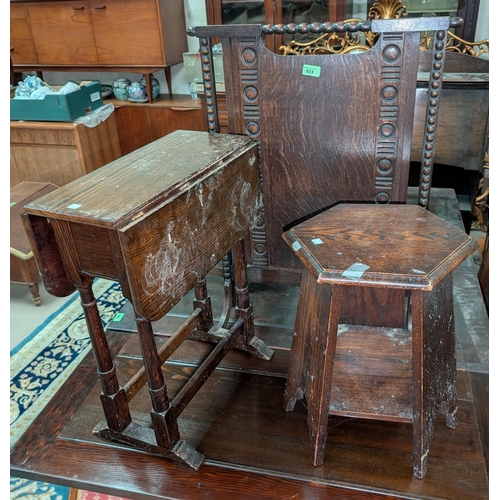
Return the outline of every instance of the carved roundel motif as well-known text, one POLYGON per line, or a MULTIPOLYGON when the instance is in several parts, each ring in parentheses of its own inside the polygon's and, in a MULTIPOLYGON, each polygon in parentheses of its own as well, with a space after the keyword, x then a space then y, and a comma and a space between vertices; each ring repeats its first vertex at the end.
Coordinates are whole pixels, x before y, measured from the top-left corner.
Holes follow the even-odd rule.
POLYGON ((260 229, 264 228, 265 224, 265 222, 262 216, 258 216, 257 219, 257 221, 254 227, 254 229, 260 229))
POLYGON ((386 158, 382 159, 377 162, 377 169, 379 173, 386 175, 392 172, 393 168, 393 164, 391 160, 386 158))
POLYGON ((263 243, 258 243, 256 244, 255 244, 253 249, 256 255, 265 255, 267 251, 265 245, 261 244, 263 243))
POLYGON ((253 121, 248 121, 245 128, 247 135, 248 135, 252 137, 258 136, 260 133, 260 126, 257 122, 253 121))
POLYGON ((257 100, 258 95, 258 91, 256 87, 252 86, 246 86, 243 91, 244 96, 245 100, 249 102, 253 102, 257 100))
POLYGON ((386 192, 380 192, 376 194, 375 198, 375 202, 378 204, 386 204, 390 202, 390 195, 386 192))
POLYGON ((389 123, 383 123, 379 128, 379 135, 380 135, 386 138, 390 137, 394 135, 396 130, 393 124, 389 123))
POLYGON ((257 55, 254 49, 250 48, 246 47, 248 48, 243 49, 241 53, 241 59, 244 64, 249 65, 253 65, 257 59, 257 55))
POLYGON ((392 102, 396 100, 398 96, 398 92, 397 88, 392 85, 387 85, 382 88, 381 93, 381 97, 384 102, 392 102))
POLYGON ((401 51, 399 47, 395 45, 389 45, 384 48, 382 56, 384 60, 388 63, 392 63, 396 62, 399 58, 401 54, 401 51))

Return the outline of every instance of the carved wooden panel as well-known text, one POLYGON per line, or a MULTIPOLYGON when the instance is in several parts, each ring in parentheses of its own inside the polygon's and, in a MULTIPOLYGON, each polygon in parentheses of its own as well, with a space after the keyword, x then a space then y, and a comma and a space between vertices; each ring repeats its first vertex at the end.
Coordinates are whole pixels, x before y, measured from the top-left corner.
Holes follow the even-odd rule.
POLYGON ((416 33, 390 33, 382 35, 380 42, 372 51, 357 55, 285 57, 270 53, 257 37, 240 37, 236 48, 234 41, 226 42, 223 51, 233 68, 233 89, 228 90, 229 129, 230 133, 243 133, 258 141, 261 154, 265 210, 263 223, 252 233, 251 260, 254 265, 265 265, 264 256, 271 267, 299 268, 299 264, 281 237, 284 228, 309 215, 340 201, 372 201, 376 203, 404 202, 406 198, 411 135, 415 88, 410 82, 415 79, 419 53, 405 54, 406 45, 416 42, 416 33), (310 77, 306 72, 309 67, 318 75, 310 77))
POLYGON ((222 43, 229 133, 246 135, 257 142, 260 155, 264 204, 261 224, 253 231, 247 245, 248 261, 252 266, 278 270, 300 268, 300 264, 282 239, 283 230, 339 202, 405 203, 407 192, 421 31, 434 31, 435 39, 431 60, 430 88, 425 120, 426 151, 422 154, 423 171, 419 203, 426 206, 435 151, 435 130, 446 43, 446 29, 456 21, 449 18, 422 18, 343 23, 320 23, 293 25, 233 25, 196 27, 187 32, 200 38, 205 84, 205 92, 209 130, 218 131, 219 127, 210 56, 210 38, 219 37, 222 43), (378 40, 370 50, 360 53, 283 56, 271 52, 262 42, 262 35, 290 33, 343 33, 347 32, 378 32, 378 40))

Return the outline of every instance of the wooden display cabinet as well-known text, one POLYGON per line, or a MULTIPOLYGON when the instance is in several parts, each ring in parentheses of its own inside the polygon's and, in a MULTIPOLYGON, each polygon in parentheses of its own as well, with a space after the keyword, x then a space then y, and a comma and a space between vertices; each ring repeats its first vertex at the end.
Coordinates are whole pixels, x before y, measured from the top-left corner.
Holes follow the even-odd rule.
POLYGON ((78 124, 62 122, 26 122, 10 121, 10 186, 12 187, 24 181, 52 183, 58 186, 62 186, 116 159, 121 156, 115 115, 113 112, 107 119, 95 127, 90 128, 82 124, 78 124))
POLYGON ((152 103, 137 103, 122 101, 112 98, 104 102, 113 103, 118 127, 118 133, 121 150, 123 155, 127 154, 156 140, 176 130, 206 131, 207 127, 199 99, 192 99, 190 95, 166 95, 162 94, 152 103))
POLYGON ((153 73, 161 70, 165 71, 168 88, 171 93, 170 66, 182 62, 182 53, 187 52, 187 44, 183 0, 69 0, 63 1, 11 2, 11 57, 15 71, 122 71, 148 75, 147 82, 150 86, 150 78, 153 73))

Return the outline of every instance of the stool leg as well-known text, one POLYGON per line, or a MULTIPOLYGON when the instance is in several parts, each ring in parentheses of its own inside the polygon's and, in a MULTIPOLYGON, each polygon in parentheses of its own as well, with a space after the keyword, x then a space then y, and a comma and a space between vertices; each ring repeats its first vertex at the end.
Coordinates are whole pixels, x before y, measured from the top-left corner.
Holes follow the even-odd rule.
POLYGON ((455 347, 456 341, 455 334, 452 273, 439 284, 439 290, 438 295, 442 303, 441 310, 446 309, 446 315, 447 321, 443 321, 443 341, 441 352, 443 359, 442 365, 443 365, 444 378, 441 382, 441 388, 442 400, 440 408, 440 412, 446 416, 446 426, 455 430, 458 424, 458 408, 456 354, 455 347))
MULTIPOLYGON (((316 292, 320 293, 319 286, 308 270, 304 267, 302 272, 302 276, 298 299, 297 310, 292 340, 287 378, 283 403, 285 411, 292 411, 295 407, 297 401, 304 398, 304 392, 308 385, 308 379, 305 373, 310 371, 310 365, 308 362, 311 358, 311 345, 309 332, 311 331, 309 323, 311 317, 307 314, 309 305, 309 297, 316 297, 316 292)), ((329 290, 325 286, 325 292, 329 290)), ((328 304, 330 299, 328 296, 328 304)))
POLYGON ((102 392, 100 397, 108 427, 113 430, 118 431, 123 431, 131 422, 131 417, 125 392, 120 386, 117 378, 116 373, 98 309, 96 300, 93 293, 92 286, 92 280, 89 285, 82 285, 77 287, 79 291, 94 354, 97 366, 97 371, 101 382, 102 392))
POLYGON ((284 403, 287 412, 293 409, 297 400, 305 396, 307 402, 308 424, 311 440, 311 461, 316 466, 322 465, 328 430, 328 420, 333 374, 333 368, 343 288, 339 286, 320 285, 308 271, 304 269, 301 286, 288 372, 284 403))
POLYGON ((446 415, 446 425, 454 429, 458 423, 458 412, 456 382, 456 366, 452 282, 451 274, 444 279, 430 292, 412 291, 412 330, 414 406, 413 415, 413 469, 415 477, 422 478, 426 475, 428 454, 433 433, 435 420, 438 410, 446 415))
POLYGON ((151 323, 140 317, 135 317, 143 360, 148 382, 148 387, 152 404, 151 417, 155 434, 157 445, 171 450, 180 439, 177 420, 170 410, 171 406, 168 399, 166 386, 161 368, 161 365, 151 323))

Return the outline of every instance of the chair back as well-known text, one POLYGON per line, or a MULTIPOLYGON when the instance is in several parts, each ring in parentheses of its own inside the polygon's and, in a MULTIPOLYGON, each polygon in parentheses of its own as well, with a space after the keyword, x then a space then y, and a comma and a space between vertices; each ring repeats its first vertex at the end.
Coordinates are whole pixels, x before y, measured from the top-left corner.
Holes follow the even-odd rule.
POLYGON ((352 23, 329 23, 305 25, 223 25, 191 28, 187 33, 199 37, 209 132, 218 132, 218 124, 211 42, 216 37, 221 40, 228 115, 228 132, 234 134, 246 134, 258 143, 261 165, 264 211, 259 224, 252 230, 247 246, 247 261, 251 267, 269 270, 300 269, 300 264, 282 237, 283 230, 339 202, 405 203, 407 193, 421 32, 433 30, 435 40, 432 52, 425 134, 422 140, 422 172, 419 203, 426 207, 430 187, 439 98, 448 28, 456 22, 447 17, 380 20, 352 23), (374 47, 362 53, 285 56, 268 51, 262 38, 287 31, 298 32, 369 31, 380 34, 374 47))

